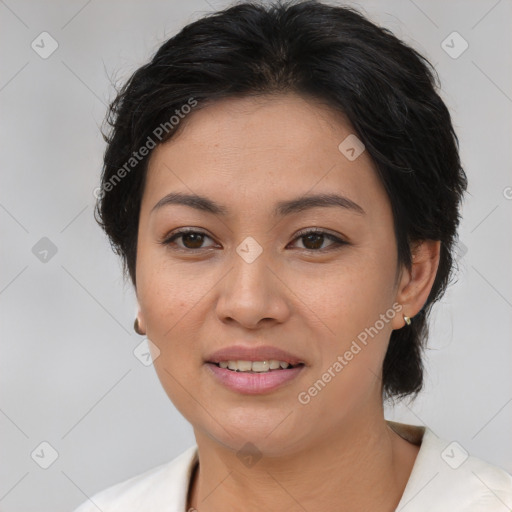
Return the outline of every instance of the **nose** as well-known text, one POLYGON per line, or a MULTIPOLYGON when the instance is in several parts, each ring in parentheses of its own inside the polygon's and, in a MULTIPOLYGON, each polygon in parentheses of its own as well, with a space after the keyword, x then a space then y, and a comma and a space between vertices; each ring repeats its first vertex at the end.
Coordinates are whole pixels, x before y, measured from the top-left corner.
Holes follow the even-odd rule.
POLYGON ((286 286, 278 272, 262 253, 254 261, 246 260, 238 254, 234 255, 231 268, 219 284, 219 295, 216 305, 216 314, 222 322, 236 323, 247 329, 257 329, 263 324, 281 323, 285 322, 290 312, 287 290, 286 286))

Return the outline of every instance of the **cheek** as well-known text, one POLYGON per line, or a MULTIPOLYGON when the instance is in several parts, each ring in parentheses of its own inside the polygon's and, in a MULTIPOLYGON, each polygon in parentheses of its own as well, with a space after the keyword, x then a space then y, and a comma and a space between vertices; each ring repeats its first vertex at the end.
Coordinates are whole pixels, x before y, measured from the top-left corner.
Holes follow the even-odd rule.
POLYGON ((164 257, 161 248, 152 248, 151 243, 142 239, 139 243, 139 247, 137 255, 137 298, 144 320, 148 337, 159 348, 162 353, 167 350, 168 342, 176 336, 176 332, 186 327, 187 323, 183 321, 187 313, 191 308, 193 303, 197 302, 193 279, 185 273, 179 271, 179 267, 170 263, 170 259, 164 257))
POLYGON ((322 353, 321 362, 311 380, 313 384, 318 378, 329 383, 322 390, 323 397, 319 401, 333 401, 349 408, 363 400, 363 396, 374 390, 374 385, 380 385, 380 374, 392 328, 392 320, 397 313, 393 307, 393 275, 394 262, 392 258, 383 258, 359 257, 352 262, 350 266, 332 273, 332 278, 325 280, 321 290, 316 290, 320 300, 313 307, 329 330, 327 336, 319 337, 322 353))
POLYGON ((184 338, 185 331, 193 330, 195 325, 190 315, 199 304, 205 292, 204 286, 191 276, 162 266, 154 266, 147 272, 142 272, 140 282, 138 282, 138 297, 142 313, 146 322, 148 336, 162 350, 166 350, 168 346, 176 343, 178 346, 173 349, 180 351, 179 340, 184 338))
MULTIPOLYGON (((394 287, 394 258, 385 256, 378 258, 360 251, 346 264, 330 271, 328 275, 315 287, 316 302, 314 306, 320 317, 326 319, 326 323, 330 328, 330 337, 342 344, 356 337, 362 331, 371 326, 392 306, 394 287)), ((390 329, 381 329, 385 331, 390 329)))
POLYGON ((188 273, 179 271, 177 267, 169 268, 168 263, 147 265, 150 261, 141 259, 140 274, 137 281, 137 293, 141 310, 146 323, 147 336, 155 346, 155 351, 158 355, 154 360, 154 367, 163 388, 173 403, 187 419, 192 408, 189 391, 193 393, 197 376, 197 369, 202 361, 199 344, 201 340, 198 319, 205 316, 201 311, 201 299, 207 289, 188 273))

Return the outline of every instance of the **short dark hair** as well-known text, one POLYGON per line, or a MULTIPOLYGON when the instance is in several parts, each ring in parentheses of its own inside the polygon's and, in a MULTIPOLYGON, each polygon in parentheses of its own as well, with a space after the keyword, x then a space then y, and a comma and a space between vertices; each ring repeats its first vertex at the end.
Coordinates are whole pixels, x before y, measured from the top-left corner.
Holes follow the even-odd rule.
POLYGON ((460 219, 459 206, 468 182, 458 154, 459 143, 453 128, 449 111, 437 92, 440 87, 439 77, 429 61, 386 29, 371 22, 355 9, 308 1, 244 2, 207 15, 189 24, 162 45, 149 62, 138 69, 117 92, 106 117, 109 133, 104 135, 106 146, 101 189, 95 211, 96 219, 108 236, 114 251, 122 257, 124 271, 136 286, 135 272, 138 224, 149 153, 142 157, 137 152, 151 140, 159 144, 171 138, 186 121, 179 123, 176 130, 169 128, 171 118, 193 99, 196 110, 224 98, 293 93, 319 100, 347 118, 375 164, 392 206, 399 267, 411 268, 411 243, 423 240, 441 240, 440 260, 435 281, 425 304, 409 325, 392 332, 383 365, 383 399, 401 399, 409 395, 415 398, 423 386, 422 354, 428 335, 427 317, 434 302, 441 298, 452 277, 457 229, 460 219))

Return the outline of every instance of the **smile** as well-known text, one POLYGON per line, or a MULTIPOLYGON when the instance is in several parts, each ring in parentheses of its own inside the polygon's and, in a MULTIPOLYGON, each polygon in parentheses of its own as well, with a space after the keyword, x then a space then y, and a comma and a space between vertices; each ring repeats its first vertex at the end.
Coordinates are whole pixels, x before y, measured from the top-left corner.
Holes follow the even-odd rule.
POLYGON ((226 388, 237 393, 253 395, 269 393, 274 391, 297 378, 304 369, 305 365, 301 363, 293 366, 288 363, 274 360, 279 364, 279 368, 270 368, 270 361, 228 361, 216 363, 211 362, 204 364, 216 383, 221 385, 226 388), (239 369, 239 363, 247 368, 251 365, 251 369, 239 369), (233 368, 228 367, 230 363, 233 368), (256 370, 252 369, 255 365, 256 370))
POLYGON ((261 373, 268 372, 272 370, 280 370, 298 366, 300 364, 292 365, 285 361, 280 361, 274 359, 270 360, 257 361, 241 360, 220 361, 218 364, 219 368, 228 369, 232 371, 261 373))

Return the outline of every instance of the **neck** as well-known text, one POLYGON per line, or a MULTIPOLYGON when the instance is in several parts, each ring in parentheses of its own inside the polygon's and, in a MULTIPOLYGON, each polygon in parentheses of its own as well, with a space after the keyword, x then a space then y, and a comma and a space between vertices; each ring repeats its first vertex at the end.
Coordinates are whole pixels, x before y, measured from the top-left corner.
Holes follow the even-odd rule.
POLYGON ((227 509, 248 512, 264 510, 289 510, 293 511, 320 510, 324 512, 339 511, 341 506, 346 510, 357 512, 373 509, 385 512, 395 510, 403 493, 419 448, 402 439, 387 424, 382 415, 368 422, 368 418, 329 432, 323 432, 320 440, 313 445, 305 443, 302 448, 279 458, 264 456, 248 468, 239 462, 235 451, 228 449, 200 431, 195 431, 201 462, 190 487, 188 510, 192 507, 199 512, 215 512, 227 509))

